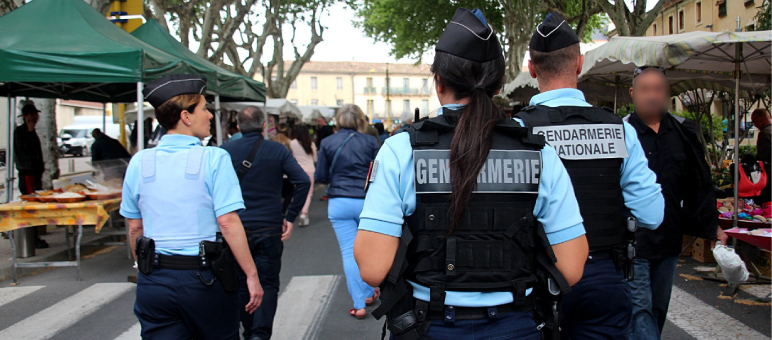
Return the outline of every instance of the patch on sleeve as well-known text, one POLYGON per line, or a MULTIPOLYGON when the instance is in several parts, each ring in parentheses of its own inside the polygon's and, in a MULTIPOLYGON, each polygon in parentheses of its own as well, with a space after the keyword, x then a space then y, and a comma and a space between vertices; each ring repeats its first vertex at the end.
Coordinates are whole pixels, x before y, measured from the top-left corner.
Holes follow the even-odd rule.
POLYGON ((375 179, 376 173, 378 166, 378 162, 379 161, 375 160, 370 163, 370 165, 364 189, 366 193, 369 188, 370 183, 373 183, 375 179))

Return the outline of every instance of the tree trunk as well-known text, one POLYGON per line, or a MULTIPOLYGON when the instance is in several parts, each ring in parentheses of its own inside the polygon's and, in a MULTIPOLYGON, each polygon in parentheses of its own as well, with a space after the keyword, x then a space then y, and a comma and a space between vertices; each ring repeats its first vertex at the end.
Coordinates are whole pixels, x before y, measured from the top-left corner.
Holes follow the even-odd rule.
POLYGON ((50 99, 34 98, 33 100, 37 108, 41 111, 40 115, 40 119, 36 127, 36 131, 40 139, 43 153, 43 157, 45 165, 45 171, 43 175, 43 189, 53 189, 52 180, 59 178, 60 172, 58 161, 59 157, 57 141, 58 130, 56 123, 56 99, 50 99))

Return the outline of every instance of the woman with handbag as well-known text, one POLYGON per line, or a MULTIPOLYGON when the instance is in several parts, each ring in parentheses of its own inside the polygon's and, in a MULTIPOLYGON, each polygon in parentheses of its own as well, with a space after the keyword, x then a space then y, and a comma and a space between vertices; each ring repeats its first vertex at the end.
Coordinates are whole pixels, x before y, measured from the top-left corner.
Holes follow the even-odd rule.
POLYGON ((348 289, 354 304, 349 313, 360 320, 366 316, 365 305, 373 302, 379 293, 361 279, 358 266, 353 255, 353 247, 365 196, 365 185, 370 165, 377 155, 379 147, 375 139, 364 133, 368 123, 361 109, 357 105, 349 104, 339 108, 335 118, 339 129, 337 133, 324 139, 321 144, 315 174, 315 182, 330 184, 326 194, 329 198, 328 215, 336 234, 340 247, 348 289))

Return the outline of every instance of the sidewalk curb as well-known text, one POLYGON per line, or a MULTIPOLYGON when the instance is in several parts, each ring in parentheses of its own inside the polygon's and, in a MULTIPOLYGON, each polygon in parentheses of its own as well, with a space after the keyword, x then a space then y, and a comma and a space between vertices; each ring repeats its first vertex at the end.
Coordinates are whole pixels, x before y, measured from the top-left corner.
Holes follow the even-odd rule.
MULTIPOLYGON (((62 250, 42 256, 37 256, 30 258, 18 259, 18 263, 31 262, 68 261, 68 249, 64 248, 62 250)), ((102 245, 96 246, 88 246, 87 243, 98 242, 104 242, 109 241, 112 235, 97 235, 95 237, 86 239, 83 245, 81 245, 81 266, 85 256, 98 251, 106 247, 102 245)), ((40 267, 36 268, 17 268, 17 277, 20 278, 33 275, 45 271, 61 267, 40 267)), ((0 281, 13 280, 13 265, 10 260, 7 264, 0 265, 0 281)), ((69 268, 75 270, 75 267, 64 267, 69 268)))

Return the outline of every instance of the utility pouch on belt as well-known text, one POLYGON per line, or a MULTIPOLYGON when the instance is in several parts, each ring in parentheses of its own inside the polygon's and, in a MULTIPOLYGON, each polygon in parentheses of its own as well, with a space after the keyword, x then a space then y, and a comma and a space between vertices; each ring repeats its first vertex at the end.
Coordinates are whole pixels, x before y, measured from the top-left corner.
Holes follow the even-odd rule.
POLYGON ((139 236, 136 241, 135 247, 135 251, 137 259, 138 270, 142 273, 146 275, 150 275, 153 271, 153 267, 155 259, 155 244, 153 239, 142 236, 139 236))
POLYGON ((220 233, 218 233, 215 241, 201 241, 201 247, 206 258, 210 259, 211 267, 214 275, 221 283, 225 291, 230 293, 238 291, 239 283, 236 266, 237 264, 234 256, 229 246, 220 233))

